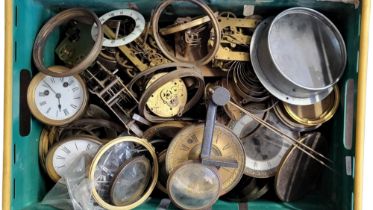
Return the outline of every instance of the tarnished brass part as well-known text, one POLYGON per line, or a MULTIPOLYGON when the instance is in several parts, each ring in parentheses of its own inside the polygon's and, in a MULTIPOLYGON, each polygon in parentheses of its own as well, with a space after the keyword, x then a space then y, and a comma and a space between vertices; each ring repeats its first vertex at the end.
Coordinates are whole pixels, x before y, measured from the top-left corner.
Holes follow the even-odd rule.
MULTIPOLYGON (((172 117, 178 115, 179 113, 184 107, 187 101, 187 91, 186 87, 184 83, 181 79, 173 79, 160 87, 153 93, 146 103, 148 108, 155 114, 161 117, 172 117)), ((151 78, 147 85, 148 88, 152 84, 158 79, 167 73, 158 73, 151 78)))
MULTIPOLYGON (((148 67, 146 64, 142 63, 140 59, 137 58, 134 54, 132 50, 125 45, 117 47, 141 72, 149 68, 148 67)), ((102 28, 105 35, 112 39, 115 38, 115 34, 108 26, 104 25, 102 25, 102 28)))
POLYGON ((217 53, 216 54, 214 59, 228 61, 233 61, 231 60, 240 61, 248 61, 250 60, 250 56, 248 52, 236 52, 226 47, 220 47, 217 53))
MULTIPOLYGON (((250 61, 250 56, 248 50, 244 51, 235 49, 237 46, 244 45, 247 47, 250 45, 251 39, 251 34, 244 34, 243 29, 254 29, 257 25, 259 21, 253 18, 243 18, 227 17, 219 16, 218 19, 221 30, 222 37, 221 38, 220 46, 214 58, 213 62, 214 66, 219 67, 225 70, 224 65, 221 61, 250 61)), ((214 40, 210 38, 207 45, 212 46, 214 40)))
MULTIPOLYGON (((236 160, 238 164, 238 168, 228 168, 222 167, 218 169, 218 171, 222 179, 222 194, 224 194, 231 190, 239 181, 242 176, 245 164, 245 156, 243 147, 240 141, 230 130, 223 126, 216 124, 214 132, 212 149, 211 153, 213 157, 219 157, 236 160)), ((204 128, 204 124, 199 124, 195 125, 190 125, 179 132, 171 142, 167 151, 166 160, 166 168, 169 173, 177 167, 189 160, 199 160, 201 151, 204 128)))
POLYGON ((167 35, 179 32, 197 26, 201 25, 210 21, 210 20, 209 16, 205 16, 200 18, 192 20, 188 22, 180 24, 176 24, 169 26, 165 28, 160 29, 159 32, 162 35, 167 35))
POLYGON ((95 42, 91 37, 90 32, 91 27, 92 26, 74 21, 71 23, 72 27, 67 30, 65 37, 58 45, 55 50, 56 53, 60 60, 64 62, 68 66, 73 66, 81 62, 90 51, 95 42))
POLYGON ((304 125, 311 126, 318 125, 324 123, 332 118, 338 109, 340 98, 339 90, 338 86, 334 86, 334 89, 332 93, 320 102, 310 105, 301 106, 297 105, 292 105, 284 102, 283 105, 286 111, 292 119, 296 120, 295 121, 304 125))
POLYGON ((133 42, 138 46, 138 47, 144 54, 149 63, 149 67, 152 67, 167 63, 171 62, 167 59, 160 53, 158 48, 154 42, 152 45, 152 41, 155 41, 153 40, 151 33, 145 41, 144 40, 142 37, 140 37, 133 42), (148 41, 150 42, 148 45, 148 41))
POLYGON ((250 28, 254 29, 258 24, 258 20, 257 19, 243 18, 237 18, 225 17, 219 16, 221 17, 218 17, 219 24, 222 30, 226 27, 231 27, 246 28, 250 28))

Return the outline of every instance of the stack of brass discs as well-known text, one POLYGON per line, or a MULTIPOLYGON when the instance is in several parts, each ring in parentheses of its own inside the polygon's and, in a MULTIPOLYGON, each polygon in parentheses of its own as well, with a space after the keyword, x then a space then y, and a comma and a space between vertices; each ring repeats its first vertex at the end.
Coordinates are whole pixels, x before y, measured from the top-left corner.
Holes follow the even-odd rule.
POLYGON ((75 195, 84 192, 88 196, 84 204, 117 210, 136 208, 151 198, 153 203, 162 198, 170 199, 177 208, 192 210, 210 209, 220 198, 233 202, 247 202, 258 199, 274 200, 271 194, 286 202, 302 198, 317 182, 310 184, 311 175, 322 174, 325 167, 334 170, 333 162, 326 153, 327 136, 321 133, 338 110, 341 97, 337 83, 342 75, 346 61, 346 52, 343 40, 335 26, 323 14, 308 8, 290 8, 272 17, 259 14, 242 17, 230 11, 215 11, 202 0, 164 0, 154 9, 152 15, 139 13, 145 8, 133 9, 119 9, 108 12, 99 17, 90 10, 78 8, 67 9, 53 17, 44 25, 36 38, 33 53, 35 66, 40 72, 34 76, 28 88, 27 101, 33 116, 45 125, 39 140, 39 157, 41 165, 51 180, 64 186, 76 205, 80 205, 75 195), (47 52, 46 43, 55 30, 61 30, 61 38, 53 52, 47 52), (78 192, 71 192, 70 182, 81 180, 78 192), (56 63, 50 62, 42 53, 55 53, 56 63), (178 12, 182 4, 183 16, 178 12), (44 62, 53 64, 47 67, 44 62))

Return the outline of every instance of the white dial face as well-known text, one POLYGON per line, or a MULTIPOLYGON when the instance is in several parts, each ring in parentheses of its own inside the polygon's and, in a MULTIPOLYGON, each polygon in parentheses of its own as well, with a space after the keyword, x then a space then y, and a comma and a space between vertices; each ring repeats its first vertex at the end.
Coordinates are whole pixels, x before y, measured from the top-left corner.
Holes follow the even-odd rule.
MULTIPOLYGON (((246 156, 246 171, 253 171, 250 173, 254 173, 255 177, 268 176, 272 176, 276 171, 276 169, 279 165, 283 157, 291 146, 291 143, 284 137, 282 137, 275 133, 271 130, 261 125, 255 132, 248 136, 244 138, 242 138, 246 156)), ((270 111, 267 118, 266 122, 274 126, 283 133, 295 139, 299 138, 299 133, 293 131, 289 128, 281 123, 274 113, 275 112, 270 111)))
POLYGON ((82 84, 80 83, 78 79, 72 76, 68 77, 63 77, 59 78, 57 77, 45 76, 37 85, 35 89, 35 94, 34 101, 37 108, 42 115, 47 118, 53 120, 59 121, 68 119, 72 117, 82 108, 85 98, 85 96, 82 84))
POLYGON ((83 152, 87 152, 89 154, 94 155, 98 150, 101 145, 95 141, 91 141, 87 139, 81 139, 77 138, 77 139, 67 141, 59 146, 58 147, 54 152, 52 161, 53 163, 53 167, 57 173, 58 175, 62 177, 69 168, 76 158, 80 156, 83 152))
MULTIPOLYGON (((108 47, 117 47, 125 45, 133 41, 140 36, 143 31, 145 27, 145 20, 143 16, 138 12, 134 10, 128 9, 118 9, 120 10, 115 10, 107 13, 100 17, 99 21, 100 19, 101 24, 103 24, 108 20, 114 17, 123 16, 129 17, 135 21, 135 27, 131 33, 123 37, 115 39, 110 39, 104 38, 103 41, 103 46, 108 47)), ((98 33, 97 26, 95 23, 92 28, 91 33, 93 39, 96 40, 98 33)))

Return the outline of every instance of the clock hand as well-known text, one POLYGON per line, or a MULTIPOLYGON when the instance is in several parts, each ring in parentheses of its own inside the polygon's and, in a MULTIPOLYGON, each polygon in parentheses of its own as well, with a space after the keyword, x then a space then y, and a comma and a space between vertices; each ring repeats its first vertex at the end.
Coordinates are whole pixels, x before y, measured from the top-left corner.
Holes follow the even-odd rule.
POLYGON ((47 86, 53 93, 57 95, 57 94, 54 90, 47 82, 43 80, 44 84, 47 85, 47 86))
POLYGON ((62 107, 60 101, 61 95, 62 94, 58 93, 57 92, 56 97, 58 100, 58 108, 61 113, 61 111, 62 107))

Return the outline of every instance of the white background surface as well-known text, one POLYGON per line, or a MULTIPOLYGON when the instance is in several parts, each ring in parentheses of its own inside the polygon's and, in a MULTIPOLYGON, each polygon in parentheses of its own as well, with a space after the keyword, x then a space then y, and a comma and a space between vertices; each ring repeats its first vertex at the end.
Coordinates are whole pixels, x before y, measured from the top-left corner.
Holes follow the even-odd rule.
MULTIPOLYGON (((366 125, 365 139, 364 164, 363 199, 363 210, 369 210, 373 209, 373 125, 373 73, 371 70, 373 66, 373 15, 372 14, 370 20, 371 25, 370 30, 370 41, 369 46, 370 50, 368 66, 367 99, 366 121, 365 125, 366 125)), ((3 113, 4 89, 3 91, 4 83, 4 74, 3 76, 4 68, 4 32, 5 28, 4 23, 5 16, 4 11, 4 5, 3 0, 0 5, 0 73, 0 138, 0 151, 4 151, 3 150, 3 121, 4 117, 3 113)), ((2 152, 0 154, 0 162, 2 165, 2 152)), ((0 178, 2 175, 2 167, 0 167, 0 178)), ((0 180, 0 186, 2 186, 2 177, 0 180)), ((0 190, 0 198, 2 192, 0 190)))

